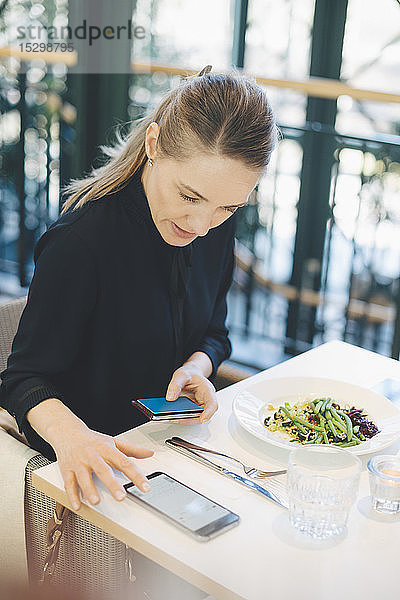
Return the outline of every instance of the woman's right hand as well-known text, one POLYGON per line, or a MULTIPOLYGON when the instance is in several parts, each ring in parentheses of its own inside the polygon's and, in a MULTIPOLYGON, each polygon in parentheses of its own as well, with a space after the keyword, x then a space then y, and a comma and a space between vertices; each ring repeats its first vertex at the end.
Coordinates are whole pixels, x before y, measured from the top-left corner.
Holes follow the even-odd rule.
POLYGON ((116 439, 109 435, 92 430, 83 424, 78 428, 75 423, 60 431, 52 443, 64 482, 64 486, 73 510, 79 510, 81 503, 78 486, 87 500, 94 505, 101 500, 92 478, 92 473, 96 474, 116 500, 123 500, 127 493, 115 477, 111 465, 122 472, 136 485, 144 492, 149 491, 150 486, 146 478, 135 465, 129 457, 142 458, 151 457, 155 452, 135 446, 127 442, 116 439))

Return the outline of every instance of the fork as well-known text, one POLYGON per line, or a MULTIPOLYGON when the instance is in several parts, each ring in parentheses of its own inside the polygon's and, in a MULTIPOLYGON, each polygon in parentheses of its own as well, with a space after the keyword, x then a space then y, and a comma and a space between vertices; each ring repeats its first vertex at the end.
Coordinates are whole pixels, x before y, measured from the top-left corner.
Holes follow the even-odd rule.
POLYGON ((234 461, 241 465, 244 471, 248 477, 253 478, 263 478, 270 477, 278 475, 285 474, 288 470, 269 471, 265 471, 246 465, 238 459, 229 455, 213 450, 195 444, 187 441, 179 437, 175 436, 171 438, 174 443, 184 448, 210 453, 214 455, 220 456, 234 461))

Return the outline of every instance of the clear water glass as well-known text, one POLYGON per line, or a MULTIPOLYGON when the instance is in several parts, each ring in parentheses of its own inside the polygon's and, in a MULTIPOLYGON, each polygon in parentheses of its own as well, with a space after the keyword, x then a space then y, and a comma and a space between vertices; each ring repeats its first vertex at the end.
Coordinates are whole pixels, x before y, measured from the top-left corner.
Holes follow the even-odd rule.
POLYGON ((314 538, 323 539, 340 534, 345 528, 350 508, 356 499, 362 465, 358 457, 346 450, 338 447, 317 444, 310 446, 302 446, 292 450, 289 456, 288 475, 289 509, 289 518, 292 525, 298 530, 314 538))
POLYGON ((400 512, 400 456, 383 455, 371 458, 368 463, 371 496, 373 508, 379 512, 390 514, 400 512))

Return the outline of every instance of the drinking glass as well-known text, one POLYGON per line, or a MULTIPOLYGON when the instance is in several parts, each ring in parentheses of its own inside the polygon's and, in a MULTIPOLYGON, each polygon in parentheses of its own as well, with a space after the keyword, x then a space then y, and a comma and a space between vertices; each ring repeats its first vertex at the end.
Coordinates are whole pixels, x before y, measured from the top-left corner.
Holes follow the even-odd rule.
POLYGON ((289 456, 288 477, 289 507, 289 518, 291 523, 296 529, 317 539, 324 539, 341 533, 345 527, 350 509, 356 498, 362 464, 358 457, 346 450, 335 446, 317 444, 310 446, 301 446, 292 450, 289 456))
POLYGON ((369 472, 370 488, 373 508, 380 512, 392 514, 400 511, 400 456, 383 455, 381 456, 376 456, 370 459, 367 466, 369 472))

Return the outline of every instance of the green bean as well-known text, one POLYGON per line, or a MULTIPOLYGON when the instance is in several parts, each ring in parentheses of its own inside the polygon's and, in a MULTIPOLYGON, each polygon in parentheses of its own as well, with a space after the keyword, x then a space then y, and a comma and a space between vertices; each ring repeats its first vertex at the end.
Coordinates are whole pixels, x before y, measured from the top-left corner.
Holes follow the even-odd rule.
POLYGON ((341 432, 346 433, 347 431, 347 427, 342 422, 335 419, 331 420, 334 422, 335 427, 341 431, 341 432))
POLYGON ((321 442, 323 438, 322 434, 319 434, 314 438, 313 443, 317 444, 321 442))
POLYGON ((315 408, 315 404, 314 401, 310 401, 309 406, 310 404, 310 408, 312 409, 313 412, 315 408))
POLYGON ((347 433, 347 427, 340 421, 339 416, 337 416, 329 410, 325 414, 329 424, 332 425, 331 430, 335 437, 337 436, 337 432, 336 429, 342 431, 343 433, 347 433), (333 431, 332 429, 333 426, 333 431))
POLYGON ((325 444, 329 444, 329 442, 326 431, 325 430, 324 428, 323 432, 323 436, 324 442, 325 444))
POLYGON ((296 417, 291 417, 294 418, 295 422, 298 422, 307 427, 316 431, 320 431, 320 432, 324 431, 324 428, 320 426, 315 425, 306 421, 300 417, 296 417))
POLYGON ((285 407, 281 407, 284 412, 286 415, 295 425, 303 434, 306 434, 307 432, 304 427, 301 426, 303 425, 310 427, 308 428, 313 428, 308 422, 298 417, 291 414, 285 407))
POLYGON ((287 407, 281 407, 281 408, 286 416, 292 421, 299 431, 305 435, 307 433, 306 429, 299 424, 296 419, 298 419, 292 415, 286 408, 287 407))
POLYGON ((343 422, 339 415, 337 411, 338 410, 333 407, 331 407, 330 411, 332 415, 332 416, 335 420, 335 423, 337 423, 337 427, 343 431, 344 432, 348 431, 347 430, 347 428, 346 423, 343 422))
POLYGON ((327 405, 330 399, 329 397, 328 397, 324 399, 322 406, 320 410, 321 413, 325 412, 326 408, 327 405))
POLYGON ((303 435, 307 435, 307 429, 300 424, 295 421, 294 420, 294 425, 303 435))
POLYGON ((349 447, 357 445, 357 442, 353 441, 348 441, 350 442, 339 442, 334 445, 336 445, 342 447, 349 447))
POLYGON ((283 406, 279 408, 281 409, 280 410, 289 418, 293 421, 293 420, 287 408, 283 406))
POLYGON ((330 409, 332 405, 333 401, 332 397, 331 399, 330 397, 329 400, 325 408, 325 411, 330 409))
POLYGON ((318 414, 320 410, 323 403, 323 400, 320 400, 316 405, 314 411, 317 415, 318 414))
POLYGON ((333 423, 332 419, 329 419, 328 421, 328 425, 332 433, 335 438, 337 437, 337 432, 333 423))
POLYGON ((349 440, 353 442, 354 441, 357 445, 361 443, 361 439, 360 441, 357 437, 353 436, 351 440, 349 440))
POLYGON ((337 413, 342 416, 344 417, 346 423, 347 429, 347 439, 349 442, 351 441, 353 432, 352 427, 352 423, 349 417, 343 411, 339 410, 337 410, 337 413))

